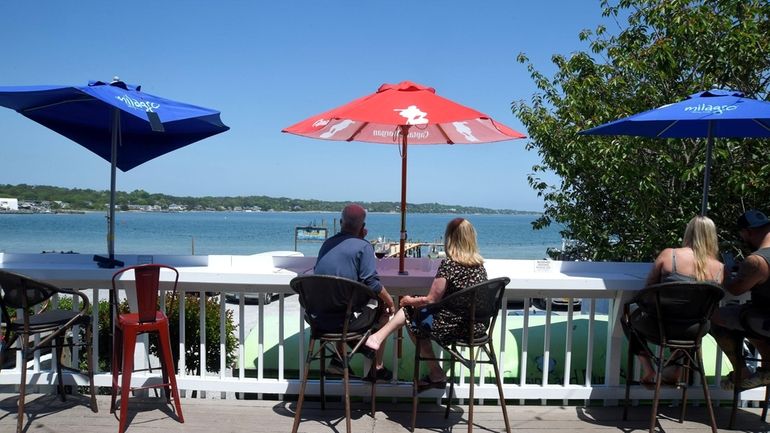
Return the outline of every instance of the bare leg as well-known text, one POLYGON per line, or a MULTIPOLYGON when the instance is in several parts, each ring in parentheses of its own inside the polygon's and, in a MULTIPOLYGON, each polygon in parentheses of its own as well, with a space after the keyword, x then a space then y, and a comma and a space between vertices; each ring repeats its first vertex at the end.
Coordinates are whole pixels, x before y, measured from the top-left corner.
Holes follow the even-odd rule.
POLYGON ((381 365, 381 353, 384 348, 383 343, 387 337, 389 335, 403 326, 406 322, 406 317, 403 309, 399 309, 387 323, 380 327, 378 331, 369 336, 365 344, 369 348, 378 352, 378 364, 381 365))
MULTIPOLYGON (((446 375, 437 360, 430 358, 435 358, 431 341, 426 339, 419 339, 418 342, 420 353, 423 358, 428 358, 429 370, 429 377, 432 382, 446 381, 446 375)), ((413 342, 415 339, 412 335, 413 342)))
MULTIPOLYGON (((741 377, 745 378, 750 376, 751 373, 745 365, 741 363, 742 338, 737 335, 735 331, 719 326, 715 317, 712 317, 712 325, 709 332, 714 338, 719 348, 723 351, 730 361, 734 370, 741 368, 742 370, 741 377)), ((763 349, 758 346, 761 351, 763 349)), ((770 355, 770 350, 767 354, 770 355)))
POLYGON ((638 355, 637 357, 640 363, 641 369, 641 377, 640 382, 645 383, 653 383, 656 373, 649 356, 642 355, 638 355))

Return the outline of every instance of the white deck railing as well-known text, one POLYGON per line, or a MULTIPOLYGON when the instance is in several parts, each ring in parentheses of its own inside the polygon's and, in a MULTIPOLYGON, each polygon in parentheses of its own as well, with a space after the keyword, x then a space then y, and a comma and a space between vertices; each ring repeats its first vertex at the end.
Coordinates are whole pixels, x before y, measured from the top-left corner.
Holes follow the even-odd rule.
MULTIPOLYGON (((604 264, 601 271, 574 270, 566 263, 554 269, 559 262, 548 264, 532 261, 496 260, 487 265, 492 278, 506 273, 513 281, 506 291, 506 301, 521 300, 524 308, 508 311, 504 304, 495 333, 495 345, 501 372, 515 372, 516 381, 509 380, 503 385, 505 398, 527 404, 595 400, 611 404, 623 399, 624 339, 617 321, 623 303, 644 280, 614 289, 605 286, 620 285, 618 275, 625 275, 629 282, 639 280, 647 270, 647 264, 604 264), (519 270, 533 267, 544 273, 566 275, 564 285, 553 275, 541 280, 533 273, 515 275, 519 270), (552 300, 566 298, 567 311, 554 312, 552 300), (533 299, 544 297, 544 310, 532 308, 533 299), (591 282, 597 272, 604 273, 603 284, 596 286, 591 282), (573 308, 573 301, 580 301, 580 309, 573 308), (560 354, 558 362, 553 362, 556 351, 560 354)), ((285 283, 273 286, 266 283, 235 284, 223 276, 223 288, 217 290, 210 281, 192 281, 182 277, 180 291, 198 296, 181 297, 182 302, 199 302, 200 311, 205 311, 205 299, 213 295, 218 298, 221 318, 218 329, 220 345, 220 365, 225 365, 225 311, 232 310, 238 339, 237 365, 202 374, 187 372, 185 357, 181 356, 177 381, 185 396, 233 398, 249 393, 264 398, 267 394, 280 398, 297 393, 306 349, 306 329, 295 297, 285 283), (245 346, 250 333, 256 347, 248 360, 245 346), (261 300, 257 306, 246 305, 244 299, 246 293, 261 300), (240 301, 232 305, 226 302, 225 293, 235 293, 240 301), (267 306, 261 301, 268 292, 278 297, 267 306), (268 365, 265 359, 268 351, 275 353, 268 365)), ((28 384, 45 387, 56 383, 55 370, 39 353, 29 365, 28 384)), ((395 377, 391 383, 377 385, 377 395, 384 397, 411 397, 411 367, 406 377, 395 377)), ((719 389, 718 380, 724 374, 722 353, 715 349, 705 364, 716 365, 711 386, 712 399, 731 399, 732 393, 719 389)), ((484 369, 474 395, 481 400, 498 400, 497 389, 484 369)), ((106 295, 104 284, 94 288, 81 288, 92 300, 95 318, 98 314, 98 304, 106 295)), ((20 369, 0 370, 0 385, 16 385, 20 379, 20 369)), ((132 385, 137 386, 160 380, 157 369, 155 373, 139 372, 132 375, 132 385)), ((207 353, 205 315, 199 314, 200 337, 198 354, 207 353)), ((369 396, 370 384, 353 379, 350 390, 354 395, 369 396)), ((384 364, 398 373, 393 367, 403 360, 411 361, 411 354, 398 358, 398 350, 392 350, 384 364)), ((467 398, 468 390, 464 371, 459 369, 460 383, 455 388, 456 397, 467 398)), ((111 387, 110 372, 96 372, 96 386, 111 387)), ((65 373, 67 384, 88 385, 84 375, 65 373)), ((632 388, 632 398, 650 399, 651 392, 637 386, 632 388)), ((761 400, 764 395, 762 388, 743 393, 744 400, 761 400)), ((340 381, 330 380, 326 387, 328 395, 342 392, 340 381)), ((392 283, 388 290, 395 296, 416 292, 408 287, 395 287, 392 283)), ((186 322, 183 303, 179 309, 182 313, 179 319, 180 335, 184 337, 186 322)), ((94 353, 98 353, 98 320, 93 320, 94 353)), ((306 393, 318 394, 318 380, 311 380, 306 393)), ((15 262, 6 260, 3 267, 24 273, 15 262)), ((663 392, 663 398, 678 396, 680 391, 668 389, 663 392)), ((700 385, 691 388, 691 399, 701 396, 700 385)), ((26 273, 41 276, 40 267, 29 267, 26 273)), ((201 371, 207 371, 205 355, 198 359, 201 371)), ((178 353, 187 353, 182 337, 178 353)), ((436 390, 425 395, 439 397, 443 392, 436 390)), ((139 365, 149 363, 149 356, 143 355, 139 365)), ((395 336, 387 343, 394 347, 399 343, 395 336)), ((71 356, 77 360, 77 350, 71 356)))

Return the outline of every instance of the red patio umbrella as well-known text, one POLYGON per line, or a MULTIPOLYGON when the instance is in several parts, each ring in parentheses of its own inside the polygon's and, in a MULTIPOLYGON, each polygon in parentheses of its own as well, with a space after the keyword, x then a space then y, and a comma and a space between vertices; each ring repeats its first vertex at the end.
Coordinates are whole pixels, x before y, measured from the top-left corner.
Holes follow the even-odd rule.
POLYGON ((312 138, 341 141, 359 141, 401 145, 402 168, 401 199, 401 219, 399 273, 404 274, 404 260, 406 235, 406 221, 407 145, 442 144, 473 144, 525 138, 525 135, 495 121, 487 115, 437 95, 435 89, 407 81, 396 84, 384 84, 373 94, 360 98, 342 106, 311 117, 281 131, 312 138))

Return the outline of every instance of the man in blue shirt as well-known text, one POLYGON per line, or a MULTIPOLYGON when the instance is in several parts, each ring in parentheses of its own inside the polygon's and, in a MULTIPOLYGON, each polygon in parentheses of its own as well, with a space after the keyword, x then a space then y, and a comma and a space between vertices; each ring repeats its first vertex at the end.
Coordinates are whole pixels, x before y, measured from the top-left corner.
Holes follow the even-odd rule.
MULTIPOLYGON (((378 315, 380 324, 385 324, 395 311, 395 306, 392 298, 380 282, 376 267, 376 259, 372 245, 364 239, 367 233, 365 226, 366 209, 357 204, 350 204, 343 209, 340 222, 340 232, 325 241, 319 251, 314 271, 315 275, 326 275, 339 276, 365 284, 378 294, 379 302, 362 306, 356 319, 365 322, 371 319, 371 315, 378 315)), ((385 369, 382 362, 384 345, 376 353, 375 361, 376 371, 371 375, 363 374, 379 380, 390 380, 392 373, 385 369)), ((330 370, 334 372, 342 366, 340 360, 333 359, 330 365, 330 370)))

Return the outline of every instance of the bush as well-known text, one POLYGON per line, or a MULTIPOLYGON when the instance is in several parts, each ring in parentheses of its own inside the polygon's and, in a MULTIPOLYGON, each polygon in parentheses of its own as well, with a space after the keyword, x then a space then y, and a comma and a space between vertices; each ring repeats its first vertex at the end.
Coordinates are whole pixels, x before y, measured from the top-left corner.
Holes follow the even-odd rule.
MULTIPOLYGON (((200 319, 199 313, 200 303, 198 296, 187 293, 185 300, 185 363, 186 371, 200 374, 200 331, 199 327, 200 319)), ((205 321, 206 345, 206 361, 207 371, 215 372, 220 370, 220 304, 217 297, 206 297, 206 317, 205 321)), ((179 352, 179 297, 166 296, 166 309, 169 319, 172 350, 175 365, 178 370, 179 352)), ((236 358, 236 350, 239 344, 235 335, 236 326, 234 322, 232 311, 226 309, 225 326, 225 333, 226 367, 234 365, 236 358)), ((151 338, 150 349, 151 353, 158 355, 157 340, 151 338)))
MULTIPOLYGON (((110 347, 112 336, 109 327, 109 316, 110 312, 109 303, 106 299, 99 302, 98 317, 99 341, 98 366, 98 370, 103 371, 110 371, 111 365, 111 355, 108 351, 110 347)), ((59 300, 58 308, 62 310, 72 310, 72 298, 68 296, 62 296, 59 300)), ((87 369, 85 362, 87 352, 85 349, 80 351, 79 360, 79 367, 82 371, 87 369)), ((82 326, 80 329, 80 341, 85 340, 85 335, 86 331, 82 326)))
MULTIPOLYGON (((187 295, 185 306, 185 328, 186 368, 187 372, 199 373, 200 364, 199 360, 200 334, 198 327, 199 321, 199 302, 197 296, 187 295)), ((206 359, 207 371, 220 371, 220 335, 219 331, 220 311, 219 303, 217 298, 206 298, 206 359)), ((108 300, 100 300, 98 311, 99 346, 98 365, 100 371, 110 371, 111 365, 111 354, 108 350, 111 346, 112 335, 109 323, 110 311, 108 300)), ((169 293, 166 302, 166 309, 169 320, 171 343, 174 362, 177 371, 179 358, 179 324, 178 297, 172 298, 169 293)), ((235 334, 236 326, 234 322, 232 311, 227 311, 225 320, 226 342, 225 347, 227 352, 226 359, 227 367, 235 363, 238 344, 235 334)), ((149 351, 155 356, 159 355, 157 335, 151 335, 149 351)), ((59 301, 59 309, 72 310, 72 299, 68 297, 62 297, 59 301)), ((124 299, 118 305, 119 313, 125 313, 129 312, 128 300, 124 299)), ((80 355, 80 369, 85 369, 85 359, 86 353, 84 349, 80 355)), ((85 329, 80 329, 80 339, 85 339, 85 329)))

